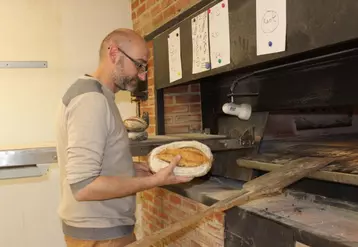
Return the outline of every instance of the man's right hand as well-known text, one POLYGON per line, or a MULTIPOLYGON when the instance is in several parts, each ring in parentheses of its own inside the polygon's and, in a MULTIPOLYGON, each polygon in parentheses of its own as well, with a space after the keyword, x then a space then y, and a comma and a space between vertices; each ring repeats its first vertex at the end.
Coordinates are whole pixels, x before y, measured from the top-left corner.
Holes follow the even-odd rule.
POLYGON ((181 157, 177 156, 171 161, 170 165, 160 170, 160 171, 153 175, 142 177, 131 177, 109 176, 98 176, 94 181, 83 188, 73 195, 77 201, 94 201, 111 199, 115 198, 119 198, 134 194, 151 188, 160 186, 183 183, 191 181, 194 178, 190 177, 178 176, 174 175, 173 171, 179 162, 180 158, 181 157))
POLYGON ((190 181, 194 178, 193 177, 181 176, 176 176, 173 172, 174 169, 180 161, 181 158, 178 154, 171 162, 167 167, 163 168, 157 172, 154 176, 157 184, 159 184, 156 186, 160 186, 174 184, 185 183, 190 181))

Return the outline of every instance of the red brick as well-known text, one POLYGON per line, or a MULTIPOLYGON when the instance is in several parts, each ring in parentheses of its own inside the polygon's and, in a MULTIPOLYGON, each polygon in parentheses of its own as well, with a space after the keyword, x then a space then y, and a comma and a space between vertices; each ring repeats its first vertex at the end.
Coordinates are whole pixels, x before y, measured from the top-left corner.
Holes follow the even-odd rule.
POLYGON ((152 19, 151 18, 150 12, 146 11, 142 13, 143 14, 139 16, 138 12, 137 15, 139 19, 139 22, 143 25, 141 26, 146 26, 144 25, 148 24, 148 20, 152 19))
POLYGON ((175 222, 179 221, 171 216, 167 216, 169 217, 169 221, 172 223, 177 223, 175 222))
POLYGON ((178 86, 167 88, 164 89, 164 94, 172 94, 185 93, 189 92, 189 88, 188 85, 182 85, 178 86))
POLYGON ((165 116, 164 119, 165 124, 172 124, 173 122, 173 116, 165 116))
POLYGON ((200 103, 198 104, 190 104, 189 109, 191 110, 188 110, 192 113, 197 113, 197 112, 201 113, 201 105, 200 103))
POLYGON ((153 18, 153 23, 154 27, 158 27, 163 23, 164 19, 163 15, 164 14, 160 13, 153 18))
POLYGON ((177 124, 181 124, 191 122, 196 122, 201 121, 201 116, 200 114, 196 114, 194 115, 179 115, 175 116, 175 123, 177 124))
POLYGON ((199 211, 203 211, 207 209, 209 207, 204 204, 198 203, 197 206, 199 211))
POLYGON ((148 0, 140 0, 140 3, 143 3, 148 0))
POLYGON ((189 133, 189 126, 187 125, 179 125, 175 126, 171 125, 173 126, 165 126, 165 133, 168 134, 172 134, 185 133, 189 133))
POLYGON ((192 2, 195 2, 191 0, 177 0, 176 3, 176 7, 177 11, 183 11, 189 8, 192 4, 192 2))
MULTIPOLYGON (((171 212, 171 210, 175 207, 173 205, 167 202, 167 203, 164 204, 163 207, 164 212, 171 212)), ((168 196, 169 198, 171 194, 169 194, 168 196)))
POLYGON ((163 14, 164 20, 168 21, 166 20, 168 20, 172 17, 174 17, 176 13, 176 9, 174 5, 173 5, 169 7, 163 11, 163 14))
POLYGON ((142 217, 144 222, 147 223, 147 222, 151 222, 151 221, 147 216, 145 213, 145 211, 143 211, 142 217))
POLYGON ((143 36, 144 34, 143 29, 141 27, 137 27, 139 28, 134 29, 139 35, 143 36))
POLYGON ((154 198, 152 194, 149 193, 151 192, 145 191, 143 193, 143 198, 150 201, 153 201, 154 198))
POLYGON ((197 211, 197 207, 196 204, 193 203, 188 200, 183 200, 183 204, 182 202, 183 207, 184 207, 191 210, 196 211, 197 211))
POLYGON ((163 198, 164 199, 166 199, 168 196, 168 192, 160 188, 157 188, 156 195, 163 198))
POLYGON ((147 0, 147 7, 150 8, 154 5, 156 4, 156 0, 147 0))
POLYGON ((222 225, 215 225, 209 222, 206 226, 207 233, 217 238, 222 238, 224 234, 224 226, 222 225))
POLYGON ((160 4, 159 3, 151 7, 151 14, 154 18, 157 14, 161 13, 162 9, 160 4))
POLYGON ((155 108, 153 107, 142 107, 141 110, 142 114, 144 112, 148 112, 149 115, 155 115, 155 108))
POLYGON ((163 212, 160 212, 158 216, 166 220, 170 219, 169 218, 167 214, 163 212))
POLYGON ((148 205, 147 201, 143 201, 142 204, 143 209, 147 209, 148 211, 148 205))
POLYGON ((156 218, 150 213, 146 211, 143 211, 143 215, 151 222, 155 222, 156 220, 156 218))
POLYGON ((191 84, 190 87, 190 92, 200 92, 200 84, 191 84))
POLYGON ((146 131, 147 131, 149 135, 154 135, 156 132, 155 126, 149 126, 146 131))
POLYGON ((147 63, 148 63, 148 67, 153 67, 154 69, 154 61, 153 57, 149 57, 147 63))
POLYGON ((136 9, 137 8, 139 4, 139 0, 133 0, 135 1, 132 0, 132 4, 131 5, 132 11, 136 9))
POLYGON ((190 129, 193 130, 201 130, 202 128, 202 123, 201 122, 196 124, 191 123, 190 125, 190 129))
POLYGON ((151 204, 149 202, 147 206, 149 208, 147 209, 149 213, 150 212, 152 214, 157 214, 158 212, 157 213, 157 208, 151 204))
POLYGON ((174 3, 176 1, 170 0, 161 0, 161 5, 162 9, 164 9, 168 7, 174 3))
POLYGON ((167 105, 175 103, 174 102, 174 97, 172 96, 164 96, 164 104, 167 105))
POLYGON ((156 226, 152 224, 149 224, 149 227, 152 232, 155 232, 159 230, 160 229, 156 226))
POLYGON ((214 213, 214 218, 218 223, 223 224, 224 224, 224 213, 216 213, 215 215, 214 213))
POLYGON ((164 228, 164 225, 162 221, 157 220, 156 223, 156 224, 158 227, 159 228, 164 228))
POLYGON ((154 78, 154 67, 153 66, 148 68, 148 74, 147 72, 148 79, 154 78))
POLYGON ((158 208, 162 208, 163 202, 161 199, 162 198, 155 198, 154 201, 154 205, 158 208))
POLYGON ((147 83, 148 81, 148 86, 154 86, 154 78, 152 78, 148 79, 147 83))
POLYGON ((189 112, 189 106, 187 105, 179 105, 177 106, 169 106, 164 108, 165 115, 166 114, 170 114, 181 113, 185 113, 189 112))
POLYGON ((142 4, 138 7, 137 12, 137 16, 140 17, 142 13, 144 13, 146 9, 146 4, 144 4, 146 3, 142 4))
POLYGON ((180 96, 175 96, 176 98, 176 103, 179 104, 189 103, 193 103, 196 102, 194 103, 200 102, 200 95, 178 95, 180 96))
POLYGON ((146 43, 148 48, 151 49, 153 48, 153 41, 149 41, 146 43))
MULTIPOLYGON (((154 90, 154 86, 148 86, 148 99, 149 97, 154 99, 154 95, 155 94, 154 90)), ((153 99, 153 104, 154 102, 154 101, 153 99)))
POLYGON ((169 196, 169 199, 172 203, 177 204, 181 204, 181 200, 182 201, 180 197, 176 195, 172 194, 169 196))
MULTIPOLYGON (((143 27, 143 32, 146 34, 148 34, 154 29, 152 24, 150 23, 149 23, 143 27)), ((152 65, 151 68, 154 68, 152 65)))
POLYGON ((149 123, 153 125, 155 125, 156 121, 156 117, 154 116, 149 116, 149 123))
POLYGON ((191 240, 190 243, 190 247, 200 247, 202 246, 193 240, 191 240))
POLYGON ((141 26, 140 22, 134 22, 133 25, 133 29, 138 32, 138 31, 141 27, 141 26))
POLYGON ((134 22, 137 16, 136 17, 136 12, 134 10, 132 13, 132 21, 134 22))

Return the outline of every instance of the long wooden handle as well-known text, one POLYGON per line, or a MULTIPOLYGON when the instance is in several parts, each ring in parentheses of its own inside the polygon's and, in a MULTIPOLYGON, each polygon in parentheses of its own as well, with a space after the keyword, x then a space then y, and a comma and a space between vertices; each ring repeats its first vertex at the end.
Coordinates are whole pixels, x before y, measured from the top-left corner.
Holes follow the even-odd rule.
POLYGON ((133 243, 126 246, 130 247, 134 246, 138 247, 147 247, 153 245, 157 242, 175 233, 185 230, 189 227, 194 225, 199 222, 204 218, 213 214, 217 212, 221 212, 226 210, 234 205, 238 205, 246 203, 250 197, 250 193, 245 190, 241 190, 237 192, 233 195, 226 199, 218 202, 214 204, 210 207, 204 211, 197 214, 188 216, 182 220, 170 225, 170 226, 154 233, 152 235, 144 237, 144 238, 133 243))

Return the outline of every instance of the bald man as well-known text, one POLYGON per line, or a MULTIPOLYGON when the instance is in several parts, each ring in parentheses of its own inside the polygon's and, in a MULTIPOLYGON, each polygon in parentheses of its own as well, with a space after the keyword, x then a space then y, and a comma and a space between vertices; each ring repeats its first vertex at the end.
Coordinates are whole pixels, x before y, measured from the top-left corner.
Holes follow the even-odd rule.
POLYGON ((61 182, 61 200, 58 212, 62 220, 62 225, 67 247, 107 246, 116 247, 124 246, 135 241, 134 229, 135 219, 135 193, 158 186, 188 182, 193 178, 173 176, 173 170, 181 157, 176 157, 167 168, 163 169, 154 175, 150 173, 147 165, 143 163, 133 163, 129 145, 128 135, 115 102, 115 93, 121 90, 132 91, 136 89, 138 80, 146 80, 148 53, 148 49, 143 38, 132 30, 124 29, 118 29, 107 35, 101 45, 99 66, 94 73, 80 76, 68 89, 62 97, 57 122, 57 151, 61 182))

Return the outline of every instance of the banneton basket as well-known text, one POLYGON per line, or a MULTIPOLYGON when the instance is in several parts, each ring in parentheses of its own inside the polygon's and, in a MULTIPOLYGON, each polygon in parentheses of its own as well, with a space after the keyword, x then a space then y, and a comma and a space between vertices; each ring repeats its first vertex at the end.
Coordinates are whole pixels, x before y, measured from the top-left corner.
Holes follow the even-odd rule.
POLYGON ((168 166, 171 162, 164 161, 156 157, 160 153, 166 149, 170 149, 183 148, 185 147, 190 148, 194 148, 200 150, 208 158, 208 162, 202 163, 194 167, 178 167, 180 166, 175 167, 173 173, 178 176, 182 176, 199 177, 206 175, 212 167, 213 159, 213 155, 210 148, 206 145, 200 142, 196 141, 177 141, 173 142, 159 146, 153 149, 150 153, 148 159, 148 164, 151 171, 155 173, 159 171, 159 170, 168 166))
POLYGON ((148 126, 147 122, 143 119, 139 117, 134 116, 128 118, 123 121, 125 128, 126 126, 127 131, 132 132, 144 132, 148 127, 148 126))

